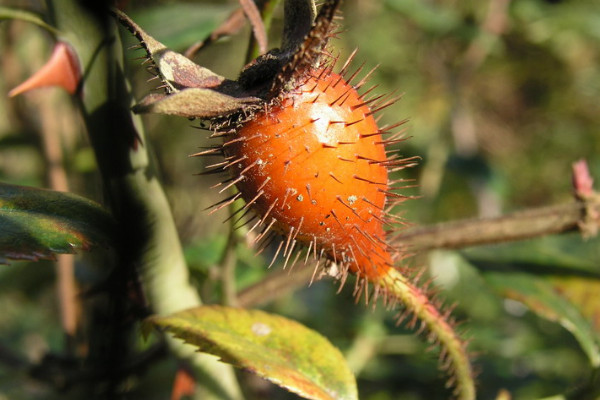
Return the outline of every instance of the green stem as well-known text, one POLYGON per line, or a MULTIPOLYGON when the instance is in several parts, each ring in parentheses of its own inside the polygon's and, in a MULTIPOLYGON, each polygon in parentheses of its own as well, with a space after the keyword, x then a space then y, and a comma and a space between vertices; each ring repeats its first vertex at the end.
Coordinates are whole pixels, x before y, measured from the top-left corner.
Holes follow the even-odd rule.
POLYGON ((25 21, 36 25, 47 30, 48 31, 53 34, 59 34, 58 30, 52 26, 47 24, 40 16, 35 13, 10 7, 0 7, 0 20, 6 19, 19 20, 25 21))
MULTIPOLYGON (((226 245, 218 265, 221 270, 221 278, 223 294, 222 299, 222 304, 229 306, 235 307, 239 306, 236 293, 235 274, 237 261, 236 248, 238 241, 238 234, 235 228, 235 218, 231 217, 229 220, 229 231, 226 245)), ((228 207, 231 216, 235 210, 233 204, 228 207)))
POLYGON ((455 393, 460 400, 475 400, 475 389, 472 368, 467 354, 465 342, 460 338, 445 315, 441 314, 438 308, 429 300, 429 296, 412 283, 396 269, 393 268, 376 283, 387 293, 398 300, 406 310, 420 320, 431 334, 427 336, 430 342, 437 342, 441 347, 442 356, 440 362, 443 368, 448 370, 451 379, 450 383, 455 387, 455 393))
MULTIPOLYGON (((97 3, 72 0, 62 0, 54 8, 56 25, 62 33, 61 39, 72 45, 78 55, 83 71, 83 86, 80 92, 79 103, 104 183, 104 189, 115 217, 120 222, 122 245, 118 250, 120 261, 116 272, 120 278, 127 278, 126 272, 119 270, 137 268, 130 272, 138 275, 142 292, 153 313, 164 315, 183 309, 202 305, 196 289, 190 284, 188 271, 169 205, 152 160, 151 146, 147 139, 139 117, 131 113, 132 97, 124 72, 121 46, 116 25, 107 12, 91 5, 97 3)), ((206 393, 198 393, 198 399, 238 399, 242 398, 235 376, 230 366, 218 362, 212 357, 194 352, 193 348, 173 339, 168 339, 172 352, 191 362, 206 393)))

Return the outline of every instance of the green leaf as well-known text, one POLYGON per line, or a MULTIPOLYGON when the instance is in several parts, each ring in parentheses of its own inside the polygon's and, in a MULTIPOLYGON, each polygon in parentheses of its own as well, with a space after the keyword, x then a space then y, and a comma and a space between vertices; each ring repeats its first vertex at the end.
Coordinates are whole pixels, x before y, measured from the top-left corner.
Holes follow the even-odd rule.
POLYGON ((577 307, 561 294, 546 280, 536 276, 520 272, 494 272, 488 271, 483 274, 488 283, 503 296, 512 299, 522 302, 538 315, 551 321, 557 322, 574 335, 589 359, 592 366, 596 367, 600 366, 600 344, 591 322, 585 318, 577 307))
POLYGON ((579 233, 550 236, 519 242, 476 247, 460 251, 469 260, 476 263, 479 268, 501 270, 514 269, 517 265, 519 270, 534 274, 544 275, 553 274, 564 276, 568 275, 600 278, 600 269, 598 263, 600 259, 600 238, 584 241, 579 233))
POLYGON ((115 231, 115 225, 110 214, 98 204, 77 195, 35 188, 4 184, 0 184, 0 262, 5 262, 5 259, 53 259, 55 254, 64 253, 73 253, 77 248, 86 250, 95 245, 110 245, 115 231))
POLYGON ((486 274, 490 271, 496 272, 511 273, 516 271, 529 274, 532 279, 536 278, 552 287, 556 293, 576 307, 586 319, 600 339, 600 304, 597 300, 597 294, 600 289, 600 269, 598 263, 600 256, 600 238, 584 241, 579 233, 569 235, 551 236, 523 242, 486 246, 461 251, 472 264, 476 266, 486 274))
POLYGON ((559 293, 570 302, 576 306, 585 318, 589 321, 600 341, 600 303, 597 296, 600 291, 600 279, 593 279, 582 277, 564 277, 549 277, 548 281, 554 288, 559 293))
POLYGON ((296 322, 282 317, 255 310, 249 310, 218 306, 204 306, 172 314, 165 317, 155 316, 148 319, 148 323, 165 329, 179 338, 198 347, 200 351, 219 356, 223 361, 252 372, 308 399, 358 399, 355 380, 340 352, 324 337, 296 322))

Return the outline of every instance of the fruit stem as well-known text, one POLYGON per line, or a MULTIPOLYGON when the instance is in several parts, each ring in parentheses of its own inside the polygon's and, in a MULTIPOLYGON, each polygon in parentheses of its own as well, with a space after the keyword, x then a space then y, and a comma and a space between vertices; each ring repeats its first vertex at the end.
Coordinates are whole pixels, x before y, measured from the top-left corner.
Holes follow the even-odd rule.
POLYGON ((455 393, 460 400, 475 400, 475 389, 472 370, 466 349, 466 344, 458 335, 449 321, 429 299, 429 296, 411 282, 398 270, 391 268, 374 283, 384 289, 388 295, 400 301, 407 311, 423 322, 430 333, 427 337, 430 342, 438 342, 442 349, 441 364, 444 369, 448 369, 451 376, 450 382, 455 388, 455 393))

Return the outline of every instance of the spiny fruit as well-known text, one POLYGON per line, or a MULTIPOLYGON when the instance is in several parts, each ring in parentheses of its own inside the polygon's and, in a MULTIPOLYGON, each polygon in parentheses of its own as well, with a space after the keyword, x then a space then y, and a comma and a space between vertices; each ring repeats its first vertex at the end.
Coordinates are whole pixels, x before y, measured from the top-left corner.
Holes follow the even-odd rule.
POLYGON ((403 198, 391 192, 388 176, 388 166, 405 164, 406 160, 388 160, 383 139, 367 101, 340 75, 327 67, 311 71, 297 88, 291 91, 276 105, 256 114, 232 134, 226 136, 223 148, 233 180, 246 203, 245 208, 252 207, 260 217, 253 227, 263 225, 257 239, 266 239, 270 231, 284 235, 286 239, 280 242, 276 253, 281 252, 287 261, 299 243, 306 246, 316 259, 322 254, 339 265, 371 280, 386 272, 393 264, 393 250, 387 243, 384 225, 389 218, 385 211, 387 195, 403 198))
MULTIPOLYGON (((346 63, 339 74, 333 73, 327 43, 334 35, 334 19, 340 0, 325 0, 309 31, 284 29, 289 35, 285 48, 261 56, 245 67, 237 81, 231 81, 195 64, 156 41, 121 12, 116 15, 134 33, 148 53, 148 58, 167 91, 161 95, 149 95, 134 109, 138 112, 156 112, 205 119, 224 143, 196 153, 203 156, 224 155, 224 159, 212 165, 206 173, 230 171, 230 178, 216 185, 222 193, 235 186, 240 191, 214 205, 214 211, 227 207, 242 197, 246 204, 230 216, 238 224, 247 225, 262 249, 275 242, 276 256, 282 254, 287 265, 293 265, 301 254, 296 248, 306 248, 306 255, 340 267, 342 284, 350 271, 358 276, 356 288, 368 297, 367 289, 370 283, 388 306, 400 303, 403 308, 397 322, 412 314, 409 327, 421 323, 419 332, 426 332, 428 342, 440 347, 440 364, 450 374, 449 385, 455 386, 455 393, 462 400, 475 399, 475 388, 466 346, 454 329, 449 312, 440 313, 440 305, 406 268, 397 268, 403 253, 387 240, 387 231, 398 222, 387 210, 407 198, 396 192, 396 183, 389 180, 388 173, 412 165, 415 160, 387 156, 386 144, 404 140, 400 137, 382 137, 401 123, 385 128, 378 128, 373 114, 396 101, 380 96, 365 98, 371 90, 357 94, 366 78, 355 84, 351 83, 358 73, 348 76, 346 63)), ((294 12, 286 13, 286 23, 299 27, 294 12)), ((304 15, 312 21, 312 13, 304 15)))
MULTIPOLYGON (((345 81, 346 65, 338 75, 328 66, 312 69, 303 75, 296 87, 285 92, 272 104, 266 104, 263 110, 254 113, 241 122, 232 121, 217 135, 224 138, 223 145, 197 154, 206 155, 222 152, 226 159, 214 166, 215 170, 229 169, 232 178, 217 185, 222 192, 235 185, 240 192, 217 204, 216 209, 222 208, 242 197, 246 204, 235 213, 241 213, 240 219, 253 210, 255 214, 246 221, 252 231, 261 226, 256 240, 265 246, 280 238, 274 256, 282 254, 287 265, 294 253, 293 264, 300 254, 296 247, 307 248, 306 258, 311 255, 318 260, 324 258, 340 267, 342 284, 350 271, 358 277, 357 288, 367 294, 368 283, 374 284, 375 294, 382 294, 389 305, 399 301, 417 317, 410 322, 414 326, 418 318, 422 324, 421 329, 429 330, 428 341, 442 344, 442 362, 451 372, 456 380, 457 392, 461 399, 474 399, 472 373, 463 342, 457 337, 447 314, 441 314, 429 297, 393 265, 402 254, 387 241, 386 225, 393 226, 393 217, 386 210, 407 197, 395 192, 394 182, 389 181, 388 175, 391 170, 402 169, 413 164, 414 159, 387 157, 386 144, 403 139, 383 138, 383 134, 400 124, 384 129, 379 129, 373 114, 395 102, 379 96, 368 100, 357 91, 365 79, 354 85, 350 84, 355 74, 345 81)), ((407 315, 401 314, 399 321, 407 315)))

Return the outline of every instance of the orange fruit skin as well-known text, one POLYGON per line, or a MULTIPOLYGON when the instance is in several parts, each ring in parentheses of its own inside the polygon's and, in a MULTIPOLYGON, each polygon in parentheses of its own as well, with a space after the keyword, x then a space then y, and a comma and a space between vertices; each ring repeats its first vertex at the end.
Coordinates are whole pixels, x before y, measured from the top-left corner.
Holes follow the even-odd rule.
POLYGON ((274 220, 272 228, 288 237, 288 241, 311 246, 315 255, 322 251, 330 259, 371 280, 378 278, 392 266, 392 260, 388 247, 383 223, 388 185, 388 169, 382 162, 387 159, 381 135, 369 108, 356 90, 337 74, 327 70, 316 70, 306 82, 287 94, 280 104, 258 113, 239 128, 236 137, 223 145, 226 156, 233 161, 231 167, 243 198, 263 219, 263 225, 274 220))

